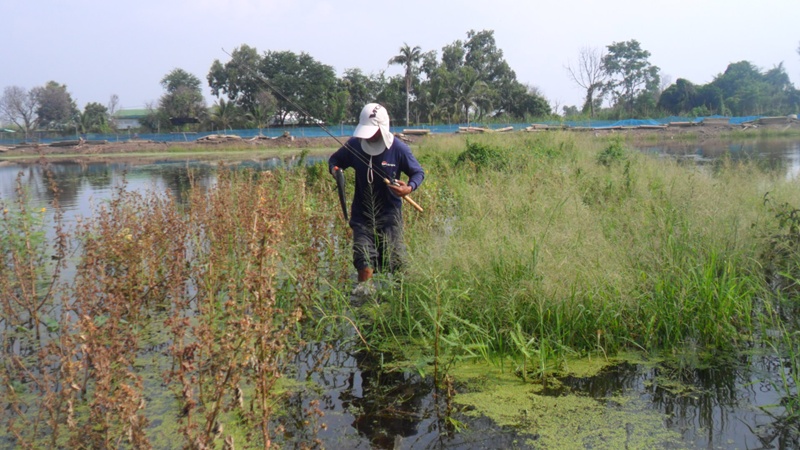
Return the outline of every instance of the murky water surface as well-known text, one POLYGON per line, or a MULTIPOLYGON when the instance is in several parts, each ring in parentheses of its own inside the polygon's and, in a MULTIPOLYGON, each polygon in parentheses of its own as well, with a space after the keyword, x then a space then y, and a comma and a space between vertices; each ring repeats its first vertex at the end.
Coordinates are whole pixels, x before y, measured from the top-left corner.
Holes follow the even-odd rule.
MULTIPOLYGON (((380 370, 384 363, 373 355, 355 353, 345 344, 335 347, 310 342, 297 357, 295 378, 299 381, 314 381, 289 398, 289 419, 285 425, 288 440, 308 438, 309 427, 292 426, 292 410, 297 413, 297 423, 302 423, 303 411, 314 400, 318 400, 326 427, 317 429, 316 436, 329 448, 536 448, 537 431, 520 427, 500 427, 487 418, 466 414, 470 408, 450 402, 445 394, 435 390, 430 377, 411 372, 380 370)), ((647 410, 662 415, 664 427, 679 436, 680 448, 800 448, 798 424, 784 421, 781 404, 783 361, 762 351, 704 368, 658 364, 618 364, 590 378, 563 378, 557 388, 546 389, 537 395, 555 398, 570 396, 590 397, 610 410, 623 408, 619 399, 633 399, 647 410)), ((196 186, 208 186, 215 182, 216 163, 196 161, 166 161, 144 164, 116 163, 56 163, 51 168, 60 189, 58 200, 65 212, 67 223, 80 216, 89 217, 95 205, 111 197, 113 191, 124 184, 127 190, 168 192, 181 199, 191 185, 187 170, 191 168, 196 186)), ((725 156, 735 159, 755 158, 793 180, 800 175, 800 141, 764 141, 732 144, 685 144, 642 146, 641 150, 705 163, 725 156)), ((19 176, 36 206, 45 206, 52 200, 42 168, 36 164, 6 163, 0 166, 0 199, 7 202, 15 197, 16 180, 19 176)), ((266 170, 292 163, 276 158, 243 162, 238 166, 266 170)), ((640 432, 632 423, 627 423, 625 432, 629 435, 640 432)), ((151 425, 156 428, 161 421, 154 419, 151 425)))
POLYGON ((735 161, 740 160, 752 160, 757 161, 762 165, 784 173, 787 179, 796 179, 800 174, 800 141, 790 140, 765 139, 763 140, 751 140, 732 143, 719 141, 691 142, 661 142, 652 145, 644 144, 639 146, 640 151, 689 160, 701 164, 714 162, 724 157, 735 161))

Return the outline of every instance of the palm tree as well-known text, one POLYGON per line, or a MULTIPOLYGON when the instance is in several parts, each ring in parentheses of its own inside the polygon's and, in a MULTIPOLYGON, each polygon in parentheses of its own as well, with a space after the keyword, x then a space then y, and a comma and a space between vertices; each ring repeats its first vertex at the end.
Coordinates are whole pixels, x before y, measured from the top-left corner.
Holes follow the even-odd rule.
POLYGON ((245 114, 245 118, 250 121, 259 129, 259 135, 262 135, 262 130, 264 127, 269 125, 270 121, 274 118, 277 107, 277 99, 268 91, 260 91, 255 96, 255 100, 247 113, 245 114))
POLYGON ((211 115, 212 122, 222 127, 223 129, 223 133, 227 133, 228 128, 238 117, 238 111, 234 102, 225 102, 225 99, 220 98, 211 115))
POLYGON ((397 64, 405 67, 406 100, 406 125, 409 125, 410 88, 415 66, 421 59, 422 55, 420 46, 416 46, 412 48, 405 42, 400 49, 400 53, 389 60, 388 65, 397 64))
POLYGON ((485 88, 485 83, 481 81, 478 73, 472 67, 466 66, 461 68, 457 78, 453 80, 452 91, 454 102, 459 108, 463 107, 464 119, 467 124, 470 124, 469 111, 471 107, 476 106, 478 101, 483 97, 485 88))

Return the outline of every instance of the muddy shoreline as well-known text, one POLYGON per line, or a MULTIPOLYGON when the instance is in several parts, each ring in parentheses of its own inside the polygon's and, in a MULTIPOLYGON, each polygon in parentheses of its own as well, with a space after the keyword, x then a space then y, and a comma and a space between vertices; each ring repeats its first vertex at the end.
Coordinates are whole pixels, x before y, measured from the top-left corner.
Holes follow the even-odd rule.
MULTIPOLYGON (((226 156, 241 157, 250 154, 284 156, 300 149, 306 149, 313 154, 323 154, 339 147, 346 137, 320 137, 316 138, 285 136, 274 138, 264 138, 242 139, 235 136, 217 136, 216 138, 182 142, 164 142, 145 140, 131 140, 115 142, 103 141, 64 141, 58 145, 46 144, 22 144, 12 147, 0 147, 0 162, 34 160, 44 157, 51 161, 94 161, 112 158, 117 161, 131 159, 137 160, 183 158, 189 155, 202 159, 218 159, 226 156)), ((775 133, 800 132, 800 120, 786 123, 744 127, 731 125, 676 127, 669 127, 661 129, 640 128, 616 129, 588 129, 565 131, 544 130, 528 131, 534 133, 568 132, 600 138, 620 136, 630 143, 653 143, 683 139, 702 143, 712 140, 723 140, 756 137, 765 132, 775 133)), ((403 140, 411 144, 426 140, 434 140, 445 137, 452 137, 452 134, 432 134, 425 136, 399 135, 403 140)))

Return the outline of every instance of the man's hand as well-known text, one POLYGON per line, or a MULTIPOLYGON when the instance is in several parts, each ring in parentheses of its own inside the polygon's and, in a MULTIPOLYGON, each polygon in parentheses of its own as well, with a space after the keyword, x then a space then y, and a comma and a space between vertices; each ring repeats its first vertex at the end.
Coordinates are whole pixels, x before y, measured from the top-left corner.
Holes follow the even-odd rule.
POLYGON ((412 188, 405 182, 401 180, 397 179, 393 183, 388 185, 389 189, 396 195, 399 197, 404 197, 412 192, 412 188))

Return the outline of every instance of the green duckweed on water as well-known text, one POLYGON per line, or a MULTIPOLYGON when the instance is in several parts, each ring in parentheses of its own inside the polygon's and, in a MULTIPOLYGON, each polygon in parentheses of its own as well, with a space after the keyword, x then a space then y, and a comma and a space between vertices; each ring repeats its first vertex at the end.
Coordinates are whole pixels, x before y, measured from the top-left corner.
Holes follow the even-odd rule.
MULTIPOLYGON (((452 375, 457 381, 466 385, 466 392, 458 393, 454 399, 455 403, 466 407, 466 415, 488 417, 503 427, 510 427, 529 436, 529 444, 537 448, 552 449, 582 448, 614 449, 685 448, 678 433, 666 428, 663 415, 647 409, 644 402, 632 396, 618 395, 600 399, 570 393, 558 396, 542 395, 543 387, 541 383, 526 383, 508 371, 502 372, 497 368, 484 363, 467 363, 454 368, 452 375)), ((609 364, 602 360, 597 359, 571 363, 578 373, 588 376, 596 373, 609 364)))

